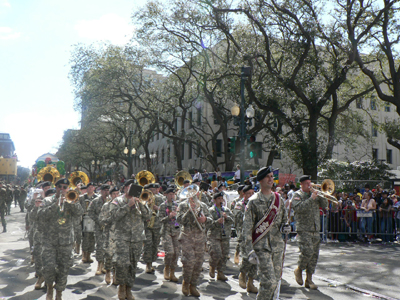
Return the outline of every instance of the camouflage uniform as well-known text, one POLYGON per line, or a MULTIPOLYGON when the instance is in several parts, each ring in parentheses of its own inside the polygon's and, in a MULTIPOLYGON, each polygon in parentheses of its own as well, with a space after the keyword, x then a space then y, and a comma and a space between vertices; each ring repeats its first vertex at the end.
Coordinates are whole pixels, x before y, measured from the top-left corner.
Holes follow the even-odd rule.
POLYGON ((294 211, 294 216, 296 220, 297 236, 300 252, 298 263, 299 269, 308 271, 306 272, 312 274, 316 271, 315 270, 319 254, 320 240, 319 231, 320 233, 320 212, 319 208, 325 208, 329 205, 327 199, 318 196, 315 200, 311 198, 311 193, 304 193, 301 189, 293 193, 292 202, 292 208, 294 211))
POLYGON ((280 208, 273 224, 268 233, 254 245, 252 245, 252 234, 256 225, 262 218, 268 210, 275 199, 275 193, 266 196, 259 192, 252 196, 249 200, 245 214, 243 225, 243 236, 245 243, 245 248, 243 254, 248 255, 253 248, 258 257, 259 262, 260 288, 256 299, 261 300, 272 300, 280 278, 282 269, 282 263, 284 247, 284 243, 280 229, 282 225, 287 224, 287 212, 283 201, 279 195, 280 208))
POLYGON ((144 223, 149 219, 150 215, 148 209, 142 203, 138 203, 139 211, 136 206, 128 207, 128 200, 125 195, 124 195, 115 199, 111 203, 111 214, 113 222, 112 225, 113 239, 115 243, 115 251, 113 255, 112 261, 115 266, 117 284, 132 287, 135 279, 137 264, 141 255, 143 242, 145 240, 144 227, 144 223))
POLYGON ((113 242, 111 238, 112 217, 110 212, 111 208, 111 201, 105 203, 101 209, 101 211, 99 217, 99 222, 100 226, 104 227, 103 233, 104 243, 104 252, 105 264, 104 266, 106 270, 111 270, 112 266, 112 255, 114 251, 113 242))
POLYGON ((21 211, 24 212, 24 207, 25 201, 27 197, 27 191, 25 189, 21 189, 20 194, 18 201, 19 206, 21 211))
POLYGON ((178 205, 175 201, 171 202, 165 201, 160 205, 158 213, 158 217, 162 225, 161 232, 163 246, 164 252, 165 250, 164 264, 171 267, 172 269, 176 268, 180 250, 178 238, 180 231, 179 225, 176 226, 177 222, 175 218, 171 219, 169 216, 169 213, 177 210, 178 205))
POLYGON ((26 201, 24 205, 26 209, 27 210, 25 219, 26 225, 26 226, 28 229, 28 238, 31 251, 33 250, 33 246, 34 226, 34 218, 30 216, 33 209, 35 206, 35 200, 34 200, 31 198, 26 201))
POLYGON ((99 262, 104 262, 104 242, 103 229, 99 221, 99 217, 102 207, 107 201, 108 200, 103 199, 101 195, 97 197, 89 204, 88 210, 88 214, 90 218, 94 220, 95 224, 95 231, 94 236, 95 234, 96 250, 96 260, 99 262))
MULTIPOLYGON (((160 220, 156 214, 155 217, 154 225, 152 228, 146 227, 145 232, 146 239, 144 243, 143 254, 143 259, 146 264, 148 264, 156 261, 157 257, 158 247, 160 243, 161 233, 160 234, 161 225, 160 220)), ((155 205, 159 207, 166 199, 158 193, 155 197, 155 205)), ((151 211, 152 209, 150 206, 149 208, 151 211)), ((157 212, 153 213, 157 214, 157 212)))
POLYGON ((17 204, 19 200, 21 192, 19 188, 17 186, 14 190, 14 204, 16 208, 17 206, 17 204))
MULTIPOLYGON (((179 204, 177 216, 177 220, 180 225, 180 234, 178 239, 181 245, 182 255, 181 259, 183 266, 183 280, 188 284, 197 286, 202 267, 204 261, 204 257, 206 237, 205 232, 201 231, 198 226, 192 213, 189 208, 188 199, 187 201, 183 201, 179 204)), ((205 203, 199 201, 201 211, 207 219, 203 226, 207 227, 212 222, 212 218, 209 212, 208 207, 205 203)))
POLYGON ((223 227, 217 220, 222 216, 222 212, 218 211, 217 207, 214 204, 209 210, 210 213, 213 220, 212 221, 208 228, 207 237, 207 243, 209 251, 210 259, 210 266, 215 268, 218 272, 224 272, 226 267, 226 262, 228 261, 230 240, 231 234, 231 227, 234 221, 234 217, 232 213, 228 208, 224 207, 221 209, 226 213, 227 217, 224 221, 223 227))
POLYGON ((6 201, 5 201, 7 193, 5 188, 3 187, 1 188, 0 189, 0 213, 1 221, 3 228, 3 232, 6 232, 6 222, 5 218, 6 208, 6 201))
POLYGON ((233 213, 234 217, 234 226, 236 231, 237 239, 237 244, 235 250, 236 253, 240 253, 241 243, 243 239, 242 238, 242 229, 244 213, 244 209, 243 202, 242 198, 237 197, 231 204, 231 209, 233 213))
POLYGON ((46 232, 42 237, 43 248, 42 253, 43 273, 47 287, 51 285, 55 282, 54 288, 58 291, 62 291, 66 288, 68 272, 73 263, 72 254, 73 243, 74 241, 73 224, 74 218, 80 217, 83 213, 83 210, 79 202, 72 204, 64 202, 64 212, 61 212, 58 204, 58 198, 54 195, 44 199, 43 204, 38 211, 38 218, 42 219, 46 232), (65 218, 65 223, 61 225, 58 222, 61 216, 65 218))
POLYGON ((209 199, 205 193, 206 192, 200 192, 199 194, 201 198, 200 197, 200 201, 206 204, 208 208, 209 207, 212 205, 212 204, 209 199))
MULTIPOLYGON (((82 251, 91 253, 94 252, 95 248, 95 241, 94 232, 82 232, 82 228, 81 230, 82 234, 82 251)), ((79 201, 83 209, 84 213, 83 215, 86 215, 89 206, 91 201, 93 201, 98 195, 94 193, 90 198, 87 194, 82 195, 79 197, 79 201)))
POLYGON ((6 193, 6 197, 7 211, 7 215, 10 215, 11 205, 13 201, 13 190, 8 186, 7 185, 6 193))
POLYGON ((30 217, 29 217, 32 221, 32 229, 33 241, 32 254, 34 258, 35 265, 35 269, 36 273, 39 277, 43 276, 42 267, 43 267, 42 258, 43 242, 42 244, 43 236, 43 230, 45 230, 46 229, 45 224, 42 219, 38 218, 38 211, 39 207, 33 206, 33 207, 30 213, 30 217))

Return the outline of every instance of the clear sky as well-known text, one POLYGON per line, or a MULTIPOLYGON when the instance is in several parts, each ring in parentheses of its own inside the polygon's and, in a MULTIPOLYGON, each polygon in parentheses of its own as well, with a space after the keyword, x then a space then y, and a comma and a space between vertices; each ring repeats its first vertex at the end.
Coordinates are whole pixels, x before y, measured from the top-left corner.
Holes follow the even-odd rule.
POLYGON ((131 23, 132 12, 145 4, 146 0, 72 0, 66 1, 44 0, 0 0, 0 131, 11 134, 21 166, 30 167, 39 156, 48 152, 55 153, 62 139, 64 129, 80 129, 78 112, 74 111, 74 101, 73 88, 68 78, 70 54, 74 44, 80 43, 89 44, 102 40, 122 45, 128 41, 134 29, 131 23))

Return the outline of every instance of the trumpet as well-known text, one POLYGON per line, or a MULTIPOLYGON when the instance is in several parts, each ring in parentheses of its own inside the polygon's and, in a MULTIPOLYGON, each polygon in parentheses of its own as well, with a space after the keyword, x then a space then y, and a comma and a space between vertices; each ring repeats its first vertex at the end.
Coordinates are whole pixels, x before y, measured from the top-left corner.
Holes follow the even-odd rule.
POLYGON ((333 193, 335 189, 335 185, 333 181, 329 179, 325 179, 322 183, 321 185, 312 183, 311 182, 310 189, 311 192, 318 191, 318 196, 325 198, 328 200, 337 204, 338 202, 338 200, 331 194, 333 193))
POLYGON ((69 190, 66 194, 65 196, 65 200, 67 203, 74 204, 79 200, 79 193, 77 191, 73 190, 69 190))

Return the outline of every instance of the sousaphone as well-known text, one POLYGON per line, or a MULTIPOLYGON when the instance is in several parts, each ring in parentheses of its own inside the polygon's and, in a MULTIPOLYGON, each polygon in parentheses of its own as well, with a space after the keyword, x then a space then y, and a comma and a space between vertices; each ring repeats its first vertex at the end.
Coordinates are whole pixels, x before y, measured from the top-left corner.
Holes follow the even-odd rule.
POLYGON ((183 187, 183 183, 185 180, 189 180, 190 184, 192 181, 192 176, 186 171, 182 171, 184 170, 180 171, 175 175, 175 183, 178 189, 184 188, 183 187))
POLYGON ((153 183, 155 182, 155 178, 153 174, 149 171, 145 170, 141 170, 135 177, 137 181, 141 186, 145 186, 146 184, 153 183))
POLYGON ((54 167, 49 166, 41 169, 39 173, 37 175, 37 180, 38 182, 43 181, 47 181, 53 183, 51 184, 55 184, 60 177, 61 177, 59 171, 54 167))
POLYGON ((89 178, 86 173, 85 173, 81 171, 75 171, 71 173, 69 177, 70 184, 70 188, 76 188, 79 183, 84 183, 82 184, 86 185, 90 182, 89 178))

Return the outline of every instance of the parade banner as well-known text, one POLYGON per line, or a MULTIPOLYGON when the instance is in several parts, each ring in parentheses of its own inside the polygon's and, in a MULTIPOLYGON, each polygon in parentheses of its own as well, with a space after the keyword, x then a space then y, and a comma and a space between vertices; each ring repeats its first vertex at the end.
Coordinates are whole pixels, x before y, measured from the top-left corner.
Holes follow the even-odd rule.
POLYGON ((0 158, 0 175, 12 175, 16 176, 17 174, 17 158, 0 158))

